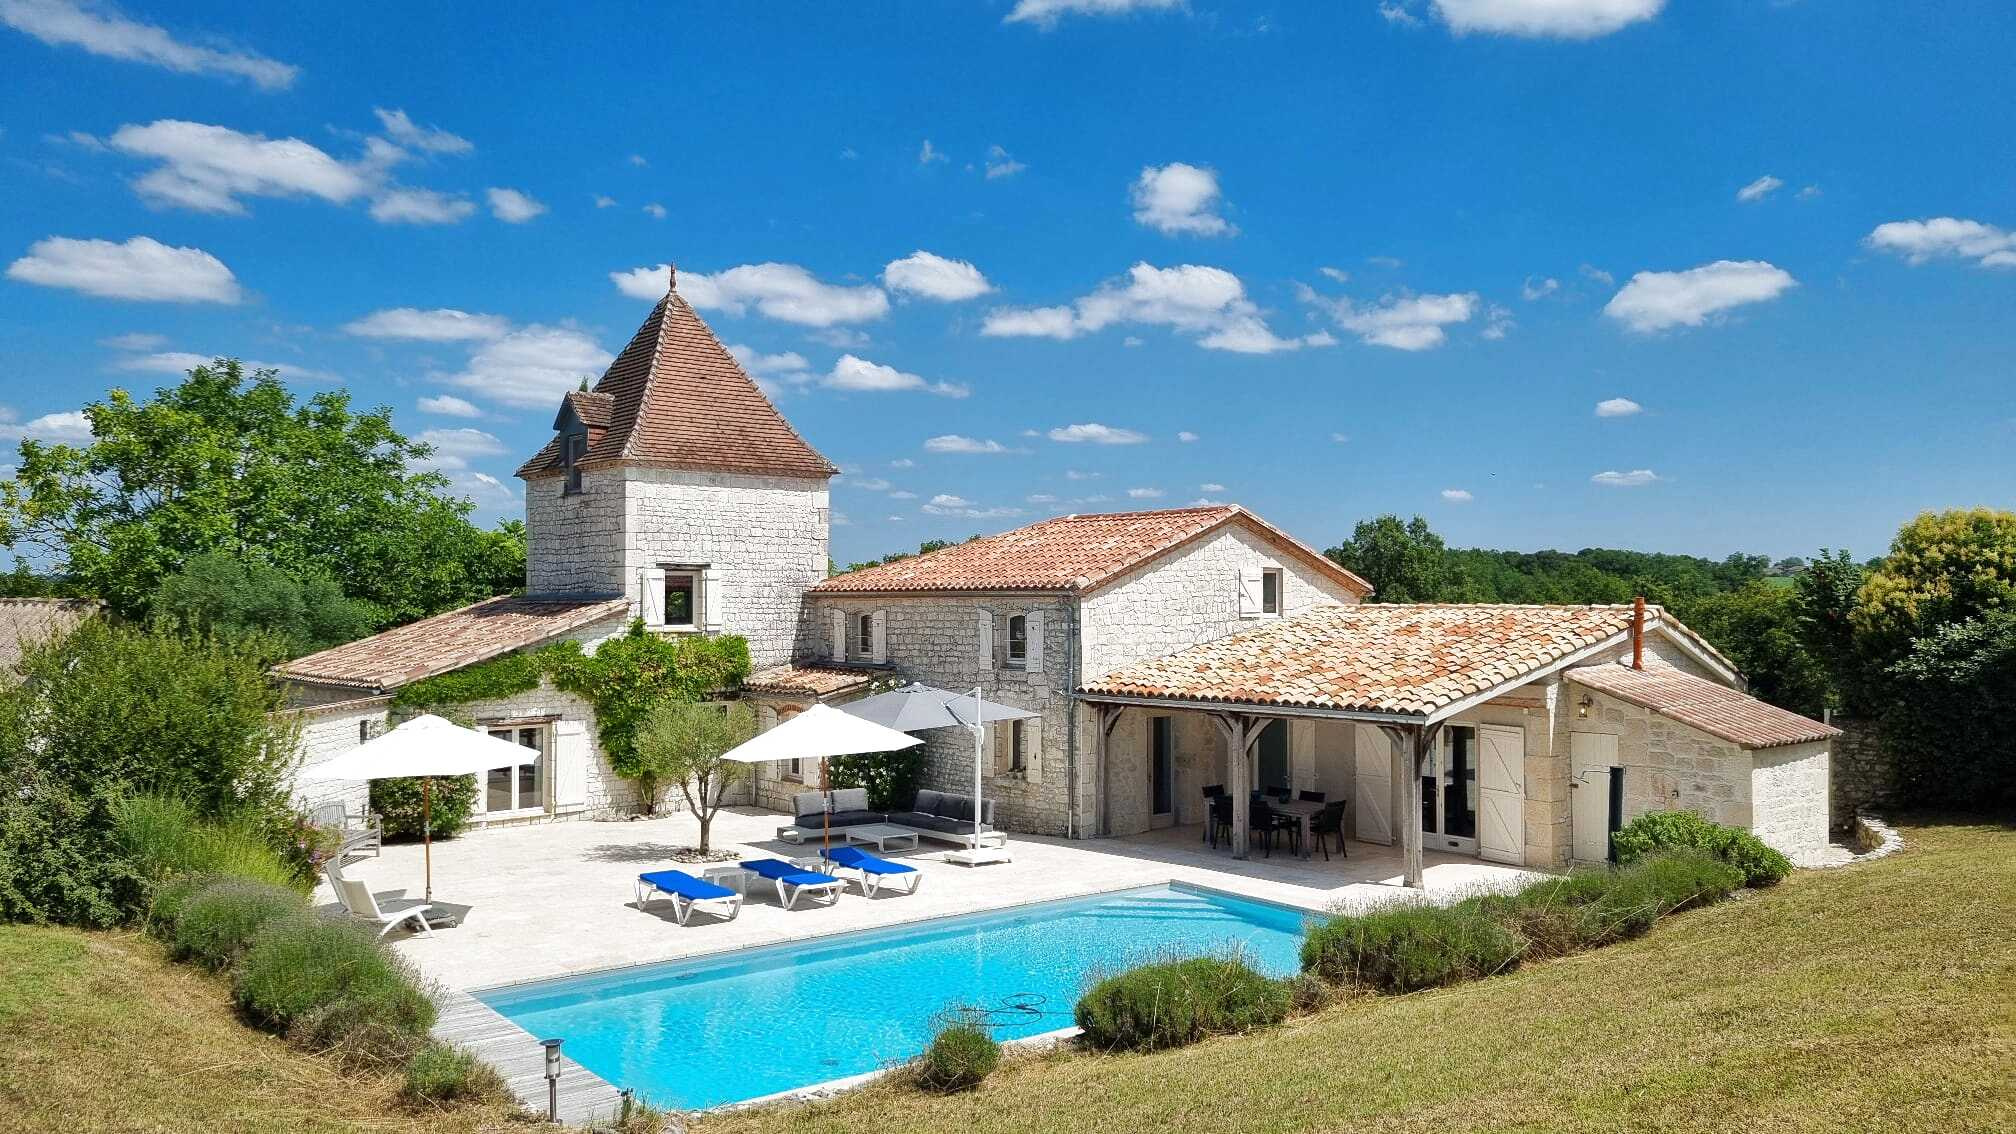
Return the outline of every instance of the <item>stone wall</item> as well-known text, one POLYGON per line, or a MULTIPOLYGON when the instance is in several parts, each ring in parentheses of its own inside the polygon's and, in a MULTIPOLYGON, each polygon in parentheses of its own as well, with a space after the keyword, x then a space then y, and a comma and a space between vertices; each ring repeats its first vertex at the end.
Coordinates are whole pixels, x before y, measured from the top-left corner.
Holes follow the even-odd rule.
POLYGON ((1673 721, 1634 704, 1576 685, 1573 700, 1586 693, 1593 699, 1590 717, 1573 719, 1570 732, 1617 735, 1617 762, 1624 770, 1624 823, 1651 811, 1689 809, 1717 822, 1747 828, 1750 822, 1751 764, 1747 753, 1739 747, 1673 721))
POLYGON ((1750 828, 1763 842, 1791 856, 1802 856, 1825 848, 1829 841, 1829 804, 1830 746, 1827 741, 1762 749, 1753 752, 1750 828))
POLYGON ((1901 802, 1894 765, 1873 721, 1854 718, 1837 718, 1832 722, 1843 731, 1832 743, 1830 782, 1833 822, 1846 826, 1859 811, 1866 809, 1884 811, 1895 810, 1901 802))
POLYGON ((369 786, 367 781, 302 781, 301 774, 321 763, 351 751, 369 737, 383 731, 391 698, 387 696, 356 697, 353 689, 351 699, 338 702, 323 702, 312 707, 282 711, 282 715, 298 723, 295 799, 303 810, 310 811, 330 803, 342 803, 349 814, 361 814, 368 808, 369 786))
POLYGON ((583 471, 583 492, 564 496, 564 475, 525 480, 527 548, 527 593, 535 595, 591 595, 612 596, 624 593, 625 481, 621 469, 600 468, 583 471))
MULTIPOLYGON (((894 677, 961 692, 979 687, 984 698, 1041 713, 1038 745, 1026 775, 996 769, 990 755, 983 768, 983 791, 996 802, 997 824, 1017 832, 1060 835, 1076 828, 1068 787, 1074 757, 1069 732, 1075 709, 1068 695, 1074 603, 1062 595, 996 596, 834 596, 818 596, 811 604, 814 625, 822 629, 813 656, 830 659, 836 655, 829 628, 833 610, 853 618, 880 611, 884 620, 887 663, 894 677), (1041 611, 1043 626, 1040 673, 1006 664, 1007 618, 1041 611), (979 627, 983 612, 992 625, 992 652, 983 657, 979 627)), ((970 795, 973 781, 972 738, 965 730, 953 728, 924 732, 925 787, 970 795)))
POLYGON ((1185 550, 1136 568, 1084 598, 1084 674, 1088 680, 1134 662, 1158 657, 1261 624, 1261 618, 1240 615, 1238 579, 1242 567, 1283 570, 1283 613, 1293 614, 1316 605, 1356 603, 1358 595, 1330 574, 1284 552, 1252 530, 1234 523, 1185 550))

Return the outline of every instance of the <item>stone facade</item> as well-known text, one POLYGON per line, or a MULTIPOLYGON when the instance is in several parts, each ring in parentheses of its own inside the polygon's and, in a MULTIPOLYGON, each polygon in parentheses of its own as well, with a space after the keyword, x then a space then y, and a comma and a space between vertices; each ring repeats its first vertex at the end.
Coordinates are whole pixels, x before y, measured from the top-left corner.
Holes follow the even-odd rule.
POLYGON ((1827 847, 1830 836, 1829 809, 1830 745, 1827 741, 1754 751, 1752 755, 1751 813, 1749 824, 1752 831, 1767 844, 1795 857, 1827 847))
POLYGON ((300 773, 353 749, 384 730, 391 698, 387 696, 356 697, 354 689, 346 700, 323 700, 305 707, 287 710, 282 715, 297 724, 296 801, 305 812, 333 803, 341 803, 349 814, 361 814, 368 809, 369 783, 362 781, 299 781, 300 773))
POLYGON ((809 632, 802 601, 803 591, 827 575, 830 496, 823 480, 625 466, 586 470, 581 493, 563 496, 561 477, 527 481, 528 592, 624 595, 634 614, 643 614, 639 586, 647 569, 668 567, 705 568, 709 585, 699 597, 704 626, 747 638, 756 668, 786 663, 800 650, 809 632))
POLYGON ((1844 828, 1863 809, 1885 811, 1896 808, 1902 802, 1894 764, 1873 721, 1855 718, 1838 718, 1833 722, 1844 731, 1835 739, 1830 770, 1833 822, 1844 828))

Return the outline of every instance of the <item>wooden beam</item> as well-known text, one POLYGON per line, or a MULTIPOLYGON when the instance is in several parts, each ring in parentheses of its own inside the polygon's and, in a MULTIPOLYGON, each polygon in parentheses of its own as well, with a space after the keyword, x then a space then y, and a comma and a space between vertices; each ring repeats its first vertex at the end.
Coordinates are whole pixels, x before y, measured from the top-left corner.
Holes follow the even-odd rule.
POLYGON ((1098 767, 1099 801, 1099 836, 1110 837, 1112 833, 1109 740, 1123 710, 1120 706, 1096 705, 1099 727, 1096 752, 1096 760, 1098 767))
POLYGON ((1246 757, 1248 718, 1237 714, 1225 714, 1220 722, 1226 736, 1229 779, 1228 793, 1232 801, 1232 856, 1236 859, 1245 859, 1248 855, 1248 824, 1250 812, 1250 773, 1246 757))

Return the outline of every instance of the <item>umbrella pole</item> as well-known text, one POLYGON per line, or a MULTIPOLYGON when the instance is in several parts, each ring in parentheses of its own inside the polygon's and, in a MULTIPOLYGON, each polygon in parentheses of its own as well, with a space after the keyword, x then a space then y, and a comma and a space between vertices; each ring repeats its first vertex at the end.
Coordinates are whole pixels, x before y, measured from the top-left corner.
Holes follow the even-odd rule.
POLYGON ((831 801, 828 762, 828 758, 822 755, 820 767, 820 788, 823 796, 822 817, 822 862, 830 858, 830 827, 831 801))
POLYGON ((431 905, 431 776, 423 778, 423 852, 425 875, 425 901, 431 905))
POLYGON ((982 801, 982 749, 984 726, 981 722, 981 690, 977 686, 973 692, 975 706, 972 727, 974 742, 974 776, 972 849, 977 852, 981 847, 982 801))

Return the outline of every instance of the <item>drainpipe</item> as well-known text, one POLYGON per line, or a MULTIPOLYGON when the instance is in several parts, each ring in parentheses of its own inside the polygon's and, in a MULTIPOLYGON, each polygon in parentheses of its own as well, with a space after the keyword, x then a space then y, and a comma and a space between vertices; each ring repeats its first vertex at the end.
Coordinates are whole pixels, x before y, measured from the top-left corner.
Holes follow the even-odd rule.
POLYGON ((1631 628, 1632 644, 1632 669, 1643 670, 1643 636, 1646 606, 1644 597, 1641 595, 1635 598, 1631 628))
POLYGON ((1067 647, 1066 684, 1067 838, 1077 838, 1079 786, 1078 734, 1079 704, 1075 691, 1079 681, 1079 601, 1074 596, 1067 600, 1067 647))

